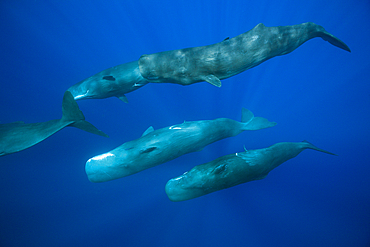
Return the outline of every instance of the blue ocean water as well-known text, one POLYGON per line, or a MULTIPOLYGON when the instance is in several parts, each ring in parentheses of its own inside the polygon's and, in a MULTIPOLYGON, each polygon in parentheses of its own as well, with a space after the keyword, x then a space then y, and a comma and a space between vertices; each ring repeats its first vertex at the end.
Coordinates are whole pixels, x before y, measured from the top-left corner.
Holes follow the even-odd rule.
POLYGON ((317 23, 342 40, 351 48, 352 53, 345 52, 318 38, 309 41, 288 55, 273 58, 252 69, 223 81, 222 88, 217 88, 205 82, 187 86, 168 84, 151 84, 126 95, 130 103, 126 104, 115 98, 77 101, 87 120, 108 134, 110 138, 101 137, 73 128, 65 128, 41 143, 21 152, 0 157, 0 246, 256 246, 370 246, 370 172, 369 163, 370 115, 369 56, 370 4, 367 0, 345 1, 318 0, 308 1, 229 0, 147 1, 21 1, 2 0, 0 4, 0 64, 1 86, 0 95, 1 123, 20 121, 31 123, 60 118, 63 93, 72 85, 109 67, 136 60, 142 55, 168 50, 213 44, 248 31, 260 22, 268 26, 294 25, 309 21, 317 23), (150 125, 156 129, 192 120, 213 119, 223 117, 240 120, 242 107, 250 109, 254 114, 278 123, 276 127, 242 134, 207 146, 203 151, 189 154, 164 164, 125 178, 98 184, 90 183, 83 167, 88 159, 139 137, 150 125), (249 149, 264 148, 278 142, 307 140, 319 147, 339 155, 332 156, 309 149, 274 170, 265 178, 184 202, 171 202, 163 189, 167 181, 198 165, 224 155, 249 149))

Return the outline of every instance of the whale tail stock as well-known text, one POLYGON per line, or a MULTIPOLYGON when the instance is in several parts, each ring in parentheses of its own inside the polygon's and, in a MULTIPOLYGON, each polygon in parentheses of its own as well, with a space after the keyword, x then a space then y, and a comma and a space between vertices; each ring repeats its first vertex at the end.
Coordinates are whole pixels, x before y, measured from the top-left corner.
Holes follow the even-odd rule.
POLYGON ((309 142, 305 140, 302 143, 306 144, 307 146, 304 148, 311 149, 325 153, 332 155, 338 156, 337 155, 337 154, 332 153, 317 147, 309 142))
POLYGON ((109 137, 105 133, 99 130, 89 122, 85 121, 85 118, 82 112, 79 108, 70 91, 66 91, 63 98, 62 109, 63 115, 61 121, 69 122, 73 122, 67 126, 70 126, 75 127, 91 133, 106 137, 109 137))
POLYGON ((242 111, 242 118, 241 122, 245 124, 245 126, 241 129, 244 130, 257 130, 272 127, 276 125, 278 123, 268 121, 268 120, 262 117, 254 117, 254 114, 249 110, 245 108, 243 108, 242 111))

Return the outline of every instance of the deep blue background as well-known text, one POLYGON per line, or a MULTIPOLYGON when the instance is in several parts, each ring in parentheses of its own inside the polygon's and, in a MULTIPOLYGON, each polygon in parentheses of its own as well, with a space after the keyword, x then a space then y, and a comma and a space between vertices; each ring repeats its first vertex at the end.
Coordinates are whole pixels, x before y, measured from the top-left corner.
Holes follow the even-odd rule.
POLYGON ((185 87, 171 84, 150 84, 126 96, 130 103, 126 104, 115 98, 78 102, 88 121, 107 133, 111 138, 104 138, 73 128, 66 128, 39 144, 21 152, 0 158, 0 246, 274 246, 370 246, 370 170, 369 166, 370 60, 370 4, 368 0, 323 0, 301 1, 291 0, 277 1, 253 0, 121 1, 100 0, 90 1, 42 1, 2 0, 0 4, 0 100, 1 124, 15 121, 38 122, 60 118, 63 93, 70 86, 109 67, 136 60, 142 55, 168 50, 212 44, 248 31, 261 22, 268 26, 291 25, 311 21, 321 25, 348 44, 353 53, 345 52, 318 38, 309 41, 290 54, 272 59, 252 69, 224 81, 221 89, 204 82, 185 87), (85 162, 91 157, 109 151, 125 142, 138 138, 151 125, 156 129, 180 123, 186 120, 199 120, 223 117, 240 120, 242 107, 279 124, 275 128, 241 134, 210 145, 201 152, 189 154, 167 163, 125 178, 98 184, 89 182, 84 171, 85 162), (164 187, 168 180, 198 165, 230 153, 243 151, 243 144, 248 149, 263 148, 278 142, 307 140, 322 148, 338 154, 337 157, 308 150, 274 170, 265 179, 235 187, 192 200, 174 203, 167 198, 164 187))

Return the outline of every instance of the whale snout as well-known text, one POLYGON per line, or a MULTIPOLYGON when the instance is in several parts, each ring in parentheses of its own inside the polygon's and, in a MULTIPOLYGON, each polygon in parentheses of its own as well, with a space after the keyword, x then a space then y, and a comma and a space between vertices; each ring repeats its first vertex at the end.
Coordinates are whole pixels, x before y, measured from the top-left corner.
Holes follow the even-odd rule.
POLYGON ((165 187, 165 191, 169 199, 174 202, 184 201, 187 200, 201 196, 204 193, 202 188, 197 186, 196 185, 192 183, 188 184, 189 182, 186 178, 186 176, 187 172, 181 176, 171 179, 166 183, 165 187))
POLYGON ((89 91, 88 89, 85 93, 79 94, 74 95, 72 94, 75 100, 86 99, 90 97, 88 95, 89 91))
POLYGON ((66 90, 70 92, 72 92, 71 93, 75 100, 88 99, 98 98, 97 97, 96 98, 98 89, 96 81, 94 76, 92 77, 91 77, 79 82, 79 83, 73 85, 66 90))
POLYGON ((115 173, 111 169, 114 164, 115 155, 110 153, 104 153, 106 154, 99 155, 89 159, 86 163, 85 167, 85 171, 90 181, 96 183, 108 181, 115 179, 114 175, 115 173))
POLYGON ((77 84, 76 84, 67 89, 67 91, 71 92, 71 93, 74 98, 74 100, 79 100, 88 98, 89 93, 89 89, 84 89, 79 83, 77 84))

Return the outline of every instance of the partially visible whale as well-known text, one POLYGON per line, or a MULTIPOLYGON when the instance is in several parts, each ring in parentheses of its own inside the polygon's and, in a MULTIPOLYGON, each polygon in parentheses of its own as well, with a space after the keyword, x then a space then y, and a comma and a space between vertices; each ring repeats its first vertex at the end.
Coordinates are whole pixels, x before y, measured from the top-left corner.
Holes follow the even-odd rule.
POLYGON ((139 139, 127 142, 109 152, 93 157, 86 162, 85 169, 88 179, 92 182, 103 182, 128 176, 174 159, 182 155, 192 152, 201 150, 206 146, 219 140, 237 135, 246 130, 257 130, 271 127, 277 124, 273 122, 269 122, 267 119, 260 117, 254 117, 253 113, 246 109, 242 109, 242 121, 240 122, 225 118, 219 118, 214 120, 192 121, 156 130, 150 126, 139 139))
POLYGON ((61 119, 46 121, 48 122, 34 123, 26 124, 22 122, 17 122, 5 124, 0 124, 0 156, 18 152, 34 145, 42 141, 67 126, 76 127, 91 133, 106 137, 108 137, 106 134, 99 130, 90 123, 86 121, 83 114, 78 107, 77 103, 75 102, 71 93, 66 91, 63 98, 62 109, 63 115, 61 119))
POLYGON ((68 89, 72 94, 75 100, 88 99, 102 99, 115 96, 116 97, 127 103, 128 101, 125 95, 126 94, 140 88, 149 82, 141 76, 138 66, 138 61, 134 61, 127 63, 123 64, 107 69, 96 74, 72 86, 68 89))
POLYGON ((301 142, 284 142, 275 144, 267 148, 262 149, 250 150, 244 152, 227 155, 207 163, 196 166, 189 171, 178 177, 172 179, 167 182, 165 189, 168 196, 171 201, 182 201, 191 199, 244 183, 265 178, 269 172, 286 161, 295 157, 301 152, 306 149, 311 149, 333 155, 336 155, 319 148, 306 141, 301 142))
POLYGON ((174 83, 184 85, 188 85, 203 81, 207 82, 218 87, 222 86, 220 80, 231 77, 256 66, 273 57, 288 54, 310 39, 320 37, 331 44, 349 52, 349 47, 343 42, 330 33, 326 32, 324 28, 311 22, 290 26, 267 27, 260 23, 251 30, 231 39, 227 38, 221 42, 212 45, 167 51, 148 55, 143 55, 139 60, 139 68, 142 76, 150 82, 159 83, 174 83))

